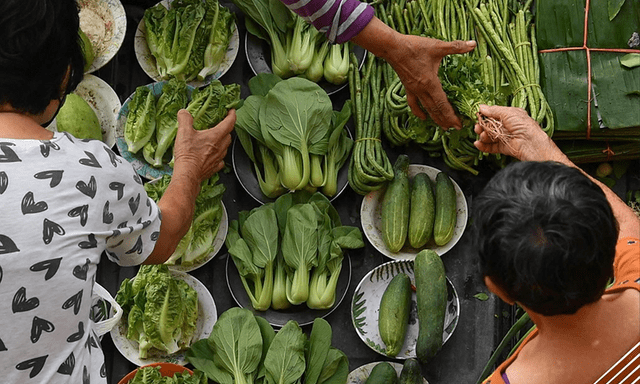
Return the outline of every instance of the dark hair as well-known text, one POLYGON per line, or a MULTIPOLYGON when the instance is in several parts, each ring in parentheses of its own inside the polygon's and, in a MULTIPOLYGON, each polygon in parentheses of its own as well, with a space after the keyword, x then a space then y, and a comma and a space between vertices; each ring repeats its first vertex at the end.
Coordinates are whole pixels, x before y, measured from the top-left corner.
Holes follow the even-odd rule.
POLYGON ((577 169, 556 162, 517 162, 496 173, 474 202, 474 241, 479 254, 481 272, 492 279, 510 298, 543 315, 572 314, 584 305, 594 302, 600 298, 613 274, 613 264, 618 233, 618 226, 610 206, 602 190, 577 169))
POLYGON ((62 97, 61 88, 69 66, 71 73, 65 92, 72 92, 83 77, 84 60, 79 35, 79 12, 75 0, 1 0, 0 5, 0 104, 10 104, 16 110, 33 114, 42 113, 51 101, 62 97))

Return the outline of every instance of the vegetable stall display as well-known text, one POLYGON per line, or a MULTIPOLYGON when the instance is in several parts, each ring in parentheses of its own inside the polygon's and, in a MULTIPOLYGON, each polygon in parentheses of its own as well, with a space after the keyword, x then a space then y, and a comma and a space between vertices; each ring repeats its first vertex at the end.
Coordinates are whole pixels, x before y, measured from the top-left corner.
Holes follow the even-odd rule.
POLYGON ((297 323, 292 320, 288 321, 277 333, 265 319, 253 314, 247 309, 235 307, 224 311, 215 324, 209 338, 196 341, 187 353, 187 359, 196 369, 204 372, 208 378, 217 383, 249 384, 253 383, 308 384, 345 384, 349 372, 348 357, 340 350, 332 346, 332 329, 327 321, 319 318, 315 320, 308 338, 297 323))
POLYGON ((335 196, 338 191, 337 183, 338 172, 349 156, 353 141, 344 127, 351 115, 350 103, 346 103, 341 111, 334 111, 331 100, 327 94, 319 85, 306 79, 295 77, 284 80, 273 74, 259 74, 248 82, 252 94, 245 99, 243 105, 237 110, 236 133, 245 152, 253 163, 256 176, 262 193, 269 198, 276 198, 286 192, 304 189, 310 191, 319 190, 329 197, 335 196))
POLYGON ((145 11, 143 20, 146 31, 146 40, 149 50, 155 59, 158 73, 161 78, 166 80, 175 78, 189 82, 193 80, 203 81, 208 76, 216 72, 226 53, 235 24, 234 15, 226 8, 220 5, 217 0, 183 0, 171 2, 168 8, 161 2, 145 11))
POLYGON ((344 256, 344 249, 356 249, 364 246, 361 231, 356 227, 342 226, 338 213, 325 196, 318 192, 311 195, 303 191, 295 194, 287 194, 280 197, 273 203, 268 203, 249 211, 240 212, 239 219, 231 221, 225 243, 239 274, 246 292, 254 309, 260 311, 265 311, 270 308, 278 310, 305 303, 310 309, 327 309, 334 305, 336 297, 336 288, 344 256))

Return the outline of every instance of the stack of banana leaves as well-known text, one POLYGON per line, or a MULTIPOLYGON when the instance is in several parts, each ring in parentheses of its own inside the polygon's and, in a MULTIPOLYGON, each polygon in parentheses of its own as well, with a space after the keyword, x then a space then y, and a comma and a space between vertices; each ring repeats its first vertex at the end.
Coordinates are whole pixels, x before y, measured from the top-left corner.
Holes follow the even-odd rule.
MULTIPOLYGON (((442 156, 448 167, 477 174, 481 160, 491 165, 505 166, 506 157, 479 152, 473 145, 476 135, 473 130, 480 104, 515 106, 525 109, 541 126, 550 137, 554 131, 553 113, 540 86, 540 70, 537 51, 532 1, 504 0, 376 0, 371 3, 375 7, 377 16, 388 25, 401 33, 426 36, 447 41, 460 40, 475 40, 479 43, 472 52, 462 55, 452 55, 444 58, 440 67, 439 77, 450 101, 463 121, 463 128, 446 130, 438 126, 429 118, 423 121, 414 116, 407 105, 404 87, 391 67, 384 61, 375 58, 373 69, 365 65, 358 84, 351 84, 353 96, 375 100, 371 92, 380 92, 384 97, 370 121, 381 121, 380 137, 373 137, 377 131, 363 129, 364 137, 357 135, 352 160, 350 182, 355 179, 356 191, 363 193, 384 186, 386 173, 385 160, 376 164, 370 159, 381 159, 376 146, 382 138, 394 147, 416 143, 428 151, 430 156, 442 156), (382 79, 374 91, 370 90, 372 82, 367 83, 368 73, 382 73, 382 79), (379 174, 366 174, 366 169, 380 169, 379 174), (376 149, 375 153, 369 155, 365 147, 376 149)), ((365 120, 371 113, 368 105, 354 101, 354 116, 365 116, 365 120)))
POLYGON ((585 1, 558 0, 553 1, 538 1, 536 5, 537 25, 537 36, 542 79, 541 85, 555 116, 556 130, 553 138, 573 161, 581 163, 640 158, 640 0, 619 0, 591 1, 589 5, 585 45, 585 1), (590 48, 589 56, 584 46, 590 48))

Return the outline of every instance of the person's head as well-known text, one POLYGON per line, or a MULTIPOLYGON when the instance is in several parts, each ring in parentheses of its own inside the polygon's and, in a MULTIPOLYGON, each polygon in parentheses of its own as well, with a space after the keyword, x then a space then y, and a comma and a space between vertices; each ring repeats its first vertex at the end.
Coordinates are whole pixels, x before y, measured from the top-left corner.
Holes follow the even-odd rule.
POLYGON ((474 201, 474 241, 479 253, 480 268, 483 275, 512 301, 517 302, 542 315, 574 314, 581 307, 600 298, 613 274, 613 263, 618 233, 618 226, 610 206, 602 190, 578 170, 559 163, 549 162, 518 162, 510 165, 496 174, 474 201))
POLYGON ((68 93, 72 91, 82 79, 84 62, 79 34, 79 15, 76 0, 1 0, 0 5, 0 105, 7 105, 19 112, 35 115, 43 113, 52 100, 60 100, 68 93), (62 86, 69 71, 66 87, 62 86))

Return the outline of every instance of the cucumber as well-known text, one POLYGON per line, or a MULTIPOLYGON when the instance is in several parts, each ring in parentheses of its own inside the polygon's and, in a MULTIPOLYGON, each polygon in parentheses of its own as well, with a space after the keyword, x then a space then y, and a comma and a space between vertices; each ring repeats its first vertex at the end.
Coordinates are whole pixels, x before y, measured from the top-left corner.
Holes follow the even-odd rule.
POLYGON ((382 340, 386 346, 386 354, 391 357, 395 357, 400 351, 404 343, 410 313, 411 303, 411 281, 408 275, 404 273, 398 273, 390 282, 385 290, 381 299, 378 320, 378 326, 380 335, 382 340))
POLYGON ((455 189, 451 180, 447 174, 443 172, 439 172, 436 177, 435 186, 435 202, 436 200, 433 234, 435 243, 439 246, 447 244, 453 236, 457 219, 457 215, 456 194, 455 189))
POLYGON ((384 194, 381 204, 381 229, 383 240, 390 252, 397 253, 403 246, 407 237, 409 219, 410 197, 410 188, 408 174, 409 160, 408 156, 402 154, 397 159, 393 166, 394 173, 394 177, 389 183, 384 194))
POLYGON ((429 249, 420 251, 416 256, 414 262, 414 275, 416 291, 418 326, 418 336, 416 344, 416 353, 418 360, 422 363, 426 363, 442 348, 444 321, 447 303, 447 291, 445 270, 441 258, 435 251, 429 249))
POLYGON ((429 241, 432 236, 433 232, 435 212, 435 197, 433 191, 432 181, 426 173, 419 173, 414 176, 411 188, 409 224, 408 229, 408 236, 409 244, 414 248, 419 248, 425 245, 429 241))
POLYGON ((418 361, 414 358, 410 358, 404 361, 399 378, 399 384, 423 384, 423 379, 421 371, 421 367, 418 361))
POLYGON ((396 371, 393 367, 389 362, 384 361, 375 365, 364 384, 398 384, 398 377, 396 371))

